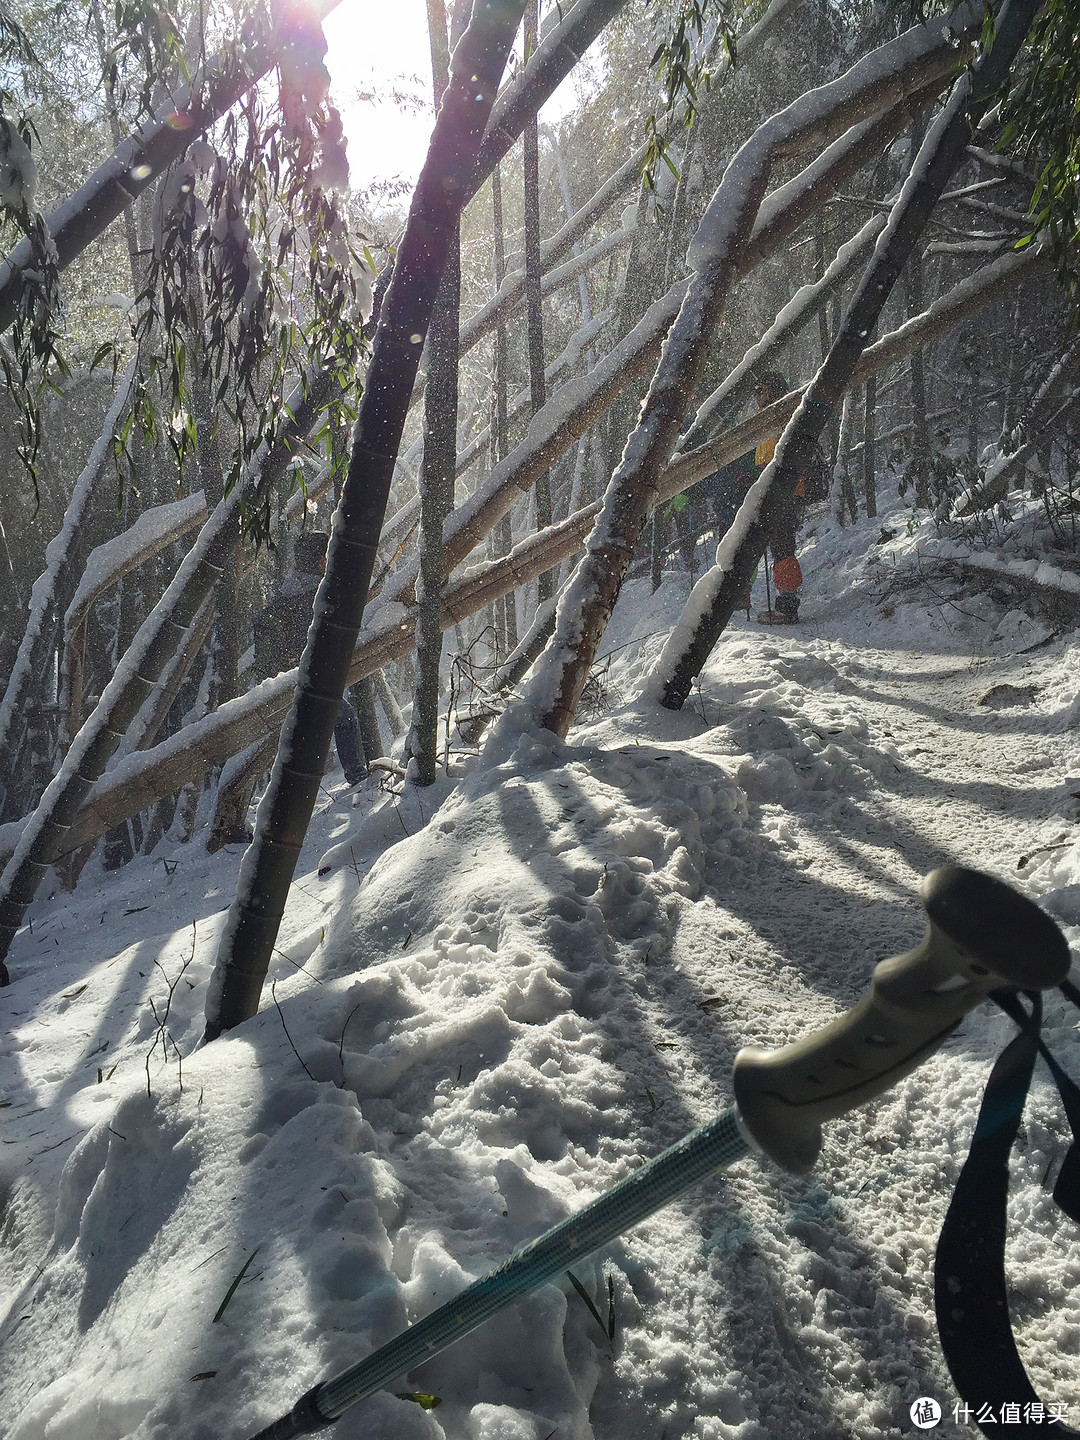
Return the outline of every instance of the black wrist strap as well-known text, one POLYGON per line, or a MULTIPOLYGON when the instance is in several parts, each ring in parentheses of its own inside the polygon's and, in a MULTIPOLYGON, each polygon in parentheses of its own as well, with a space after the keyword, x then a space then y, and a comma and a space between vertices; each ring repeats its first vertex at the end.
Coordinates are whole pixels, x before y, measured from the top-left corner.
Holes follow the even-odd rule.
MULTIPOLYGON (((994 1065, 985 1090, 973 1139, 940 1234, 935 1261, 935 1304, 942 1349, 962 1404, 961 1414, 989 1436, 1037 1436, 1080 1440, 1080 1432, 1059 1419, 1033 1388, 1015 1344, 1008 1309, 1004 1264, 1009 1156, 1018 1131, 1036 1057, 1041 1051, 1053 1073, 1074 1137, 1055 1186, 1054 1199, 1069 1217, 1080 1220, 1080 1092, 1041 1041, 1042 996, 1028 991, 1029 1013, 1014 992, 998 992, 993 997, 1021 1028, 994 1065)), ((1080 1005, 1080 991, 1062 986, 1068 996, 1080 1005)))

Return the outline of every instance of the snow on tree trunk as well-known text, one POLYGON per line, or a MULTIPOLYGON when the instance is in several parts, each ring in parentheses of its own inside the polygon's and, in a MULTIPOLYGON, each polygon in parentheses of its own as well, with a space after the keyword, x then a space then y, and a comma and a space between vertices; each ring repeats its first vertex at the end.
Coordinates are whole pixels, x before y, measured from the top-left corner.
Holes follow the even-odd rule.
POLYGON ((888 297, 971 138, 973 127, 1006 77, 1030 27, 1039 0, 1007 0, 997 18, 993 46, 974 70, 958 79, 944 109, 932 124, 875 248, 874 255, 848 307, 828 355, 781 436, 773 458, 751 488, 731 528, 718 547, 716 565, 695 588, 650 677, 649 688, 666 708, 680 709, 696 677, 729 619, 762 553, 770 519, 780 502, 784 484, 793 487, 816 441, 854 379, 857 365, 888 297))
POLYGON ((273 445, 265 440, 248 472, 247 483, 238 483, 214 511, 159 602, 143 622, 88 719, 74 739, 63 762, 25 826, 17 846, 0 879, 0 961, 5 957, 26 909, 54 858, 67 848, 67 834, 82 805, 178 647, 228 562, 238 538, 241 502, 258 498, 283 472, 292 453, 320 410, 328 383, 325 372, 291 397, 281 432, 273 445))
POLYGON ((16 720, 22 717, 29 689, 43 671, 57 616, 68 607, 77 585, 75 573, 85 523, 109 455, 109 449, 131 397, 137 362, 133 360, 123 375, 86 464, 74 486, 59 533, 47 544, 45 569, 32 588, 27 625, 0 706, 0 767, 0 780, 7 791, 13 777, 7 770, 7 761, 14 757, 13 730, 16 720))
MULTIPOLYGON (((107 827, 139 811, 158 796, 178 790, 198 769, 222 762, 274 732, 274 744, 298 677, 295 669, 268 680, 210 716, 143 753, 128 757, 100 781, 80 812, 68 838, 67 849, 77 849, 100 836, 107 827)), ((1034 246, 1003 257, 961 282, 925 312, 884 337, 863 354, 850 380, 854 386, 902 361, 918 345, 964 321, 1011 286, 1019 285, 1041 266, 1049 266, 1049 247, 1034 246)), ((597 501, 545 532, 528 538, 499 560, 471 569, 444 591, 442 624, 446 629, 580 550, 601 508, 597 501)), ((778 431, 796 410, 802 392, 794 392, 709 443, 672 461, 657 488, 656 503, 661 505, 778 431)), ((374 673, 390 662, 406 657, 411 647, 416 612, 393 600, 377 606, 356 645, 348 673, 350 683, 374 673)), ((11 855, 20 827, 5 826, 0 841, 0 864, 11 855)))
POLYGON ((395 273, 384 301, 358 417, 349 469, 335 515, 325 573, 319 587, 292 706, 284 726, 270 782, 260 806, 255 839, 244 858, 236 895, 221 935, 206 1002, 206 1038, 212 1038, 255 1013, 298 855, 318 791, 365 604, 409 400, 450 244, 471 185, 475 191, 478 157, 498 85, 521 14, 521 5, 497 0, 478 0, 470 25, 453 55, 451 73, 395 262, 395 273))
POLYGON ((524 699, 541 725, 564 737, 569 729, 601 636, 611 614, 655 496, 658 478, 670 457, 709 354, 713 333, 744 258, 752 228, 773 164, 824 143, 925 84, 941 44, 944 22, 938 21, 914 29, 860 61, 844 76, 804 95, 762 125, 733 157, 690 245, 687 259, 694 272, 644 401, 639 422, 627 442, 584 557, 563 596, 553 641, 533 672, 524 699))

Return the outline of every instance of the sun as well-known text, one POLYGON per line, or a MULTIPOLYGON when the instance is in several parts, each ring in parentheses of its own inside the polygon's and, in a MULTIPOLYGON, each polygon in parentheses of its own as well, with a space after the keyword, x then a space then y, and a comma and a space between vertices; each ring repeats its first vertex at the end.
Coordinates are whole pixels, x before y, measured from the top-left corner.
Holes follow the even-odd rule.
POLYGON ((425 156, 434 118, 431 100, 431 74, 425 0, 344 0, 324 21, 324 31, 328 44, 326 62, 332 78, 332 93, 342 115, 347 138, 352 185, 357 192, 398 181, 414 184, 425 156))

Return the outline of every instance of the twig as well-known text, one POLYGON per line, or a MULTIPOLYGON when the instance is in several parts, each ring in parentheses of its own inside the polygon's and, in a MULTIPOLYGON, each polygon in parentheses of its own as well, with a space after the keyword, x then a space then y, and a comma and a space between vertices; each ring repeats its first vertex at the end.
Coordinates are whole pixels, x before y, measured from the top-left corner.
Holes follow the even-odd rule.
POLYGON ((155 955, 153 963, 163 976, 168 986, 163 1013, 159 1016, 153 997, 149 997, 149 1004, 158 1028, 145 1059, 148 1096, 152 1096, 150 1063, 160 1040, 164 1063, 168 1064, 168 1043, 172 1044, 178 1064, 178 1085, 181 1094, 183 1090, 182 1071, 182 1055, 175 1040, 167 1026, 168 1019, 175 990, 195 957, 197 945, 197 921, 192 922, 193 933, 191 954, 185 959, 175 979, 170 981, 167 973, 155 955))
POLYGON ((322 985, 324 981, 321 980, 299 963, 294 960, 279 948, 275 946, 274 952, 297 970, 304 974, 318 984, 322 985))
POLYGON ((290 1036, 280 1004, 276 999, 276 979, 272 984, 272 998, 279 1015, 286 1038, 295 1055, 305 1072, 314 1082, 315 1078, 301 1056, 290 1036))
POLYGON ((343 1026, 339 1043, 339 1058, 342 1068, 343 1079, 344 1077, 344 1064, 343 1051, 345 1035, 348 1026, 354 1014, 360 1009, 363 1002, 359 1001, 349 1013, 343 1026))

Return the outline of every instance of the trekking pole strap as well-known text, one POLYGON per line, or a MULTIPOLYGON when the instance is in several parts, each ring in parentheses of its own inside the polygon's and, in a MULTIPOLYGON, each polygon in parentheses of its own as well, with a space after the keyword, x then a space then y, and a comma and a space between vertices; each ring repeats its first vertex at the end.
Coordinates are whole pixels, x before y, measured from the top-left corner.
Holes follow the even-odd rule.
POLYGON ((961 1401, 956 1417, 972 1421, 984 1434, 998 1435, 1002 1423, 1008 1423, 1010 1436, 1046 1435, 1049 1423, 1057 1440, 1080 1440, 1080 1432, 1066 1424, 1051 1406, 1040 1399, 1025 1369, 1012 1332, 1005 1269, 1009 1157, 1019 1129, 1037 1053, 1041 1051, 1050 1065, 1074 1136, 1054 1189, 1054 1199, 1073 1219, 1080 1218, 1080 1092, 1041 1041, 1042 997, 1029 991, 1030 1012, 1025 1012, 1015 994, 993 996, 1021 1029, 998 1058, 988 1080, 970 1148, 942 1226, 935 1258, 935 1307, 943 1354, 961 1401))

